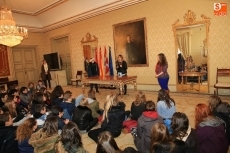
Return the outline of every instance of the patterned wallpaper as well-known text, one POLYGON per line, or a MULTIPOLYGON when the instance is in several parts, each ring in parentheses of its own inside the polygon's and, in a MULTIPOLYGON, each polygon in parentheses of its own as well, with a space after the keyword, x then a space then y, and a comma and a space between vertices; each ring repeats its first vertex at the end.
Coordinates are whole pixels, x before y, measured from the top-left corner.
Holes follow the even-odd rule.
MULTIPOLYGON (((70 41, 72 68, 72 74, 74 75, 77 70, 83 69, 83 50, 80 41, 85 35, 88 32, 98 37, 99 46, 111 46, 114 51, 113 30, 112 26, 115 24, 140 18, 146 17, 146 26, 149 67, 132 67, 128 69, 128 75, 138 75, 138 84, 157 84, 157 81, 154 76, 154 70, 157 59, 157 53, 163 52, 167 57, 169 64, 169 69, 170 79, 169 84, 175 87, 176 81, 176 59, 177 55, 175 50, 173 33, 172 30, 172 25, 178 18, 182 23, 184 14, 189 10, 195 11, 197 20, 201 20, 200 14, 203 14, 211 18, 211 22, 209 38, 209 53, 208 57, 209 63, 209 72, 210 84, 212 87, 215 82, 216 67, 230 67, 230 23, 229 16, 222 17, 214 16, 213 9, 213 5, 214 1, 206 0, 176 0, 172 1, 166 0, 157 1, 153 0, 149 0, 149 1, 134 5, 82 21, 74 24, 51 31, 44 34, 30 34, 28 40, 23 41, 23 45, 38 45, 37 49, 41 60, 43 54, 51 51, 50 38, 62 35, 69 35, 70 41)), ((229 0, 223 0, 220 2, 229 2, 229 0)), ((230 12, 230 7, 228 7, 228 12, 230 12)), ((113 53, 113 59, 114 58, 114 52, 113 53)))

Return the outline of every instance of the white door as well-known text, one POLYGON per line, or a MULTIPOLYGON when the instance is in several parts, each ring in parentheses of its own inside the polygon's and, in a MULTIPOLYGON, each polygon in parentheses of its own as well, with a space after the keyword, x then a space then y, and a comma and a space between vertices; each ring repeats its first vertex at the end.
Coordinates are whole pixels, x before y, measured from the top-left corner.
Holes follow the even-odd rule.
POLYGON ((38 69, 36 55, 35 48, 18 48, 16 47, 12 49, 13 59, 14 68, 15 72, 15 76, 19 83, 19 85, 20 87, 25 86, 27 87, 29 82, 33 82, 36 85, 39 78, 40 77, 38 69))
POLYGON ((60 57, 61 57, 62 65, 62 70, 65 70, 66 71, 66 75, 67 83, 70 84, 71 84, 72 73, 71 68, 71 60, 70 55, 69 42, 69 38, 67 37, 62 37, 64 38, 53 39, 51 40, 52 48, 52 52, 58 52, 60 57))

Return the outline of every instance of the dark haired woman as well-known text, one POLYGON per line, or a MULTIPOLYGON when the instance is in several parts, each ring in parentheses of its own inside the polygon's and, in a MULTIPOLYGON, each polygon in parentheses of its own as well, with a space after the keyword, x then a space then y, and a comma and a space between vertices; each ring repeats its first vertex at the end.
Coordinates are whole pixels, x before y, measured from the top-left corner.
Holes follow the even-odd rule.
MULTIPOLYGON (((116 65, 117 75, 120 76, 127 76, 127 65, 126 61, 123 60, 123 56, 121 55, 119 55, 117 61, 116 60, 116 65)), ((127 86, 125 83, 124 88, 124 94, 128 93, 127 92, 127 86)), ((120 91, 120 95, 121 93, 123 91, 120 91)))
POLYGON ((63 100, 64 91, 62 87, 59 85, 55 86, 55 87, 50 94, 50 100, 53 105, 59 105, 63 100))
POLYGON ((19 153, 34 153, 34 149, 28 142, 28 141, 31 136, 35 131, 37 128, 37 122, 35 118, 28 118, 24 123, 17 128, 16 137, 17 142, 18 140, 18 145, 19 153))
POLYGON ((159 115, 163 118, 164 122, 164 123, 167 127, 170 133, 172 133, 172 130, 170 124, 171 126, 171 120, 172 116, 176 111, 175 103, 174 101, 164 89, 160 89, 158 93, 158 94, 157 111, 159 115))
POLYGON ((47 89, 47 82, 48 80, 49 89, 51 89, 51 85, 50 81, 51 79, 50 68, 46 61, 47 60, 43 60, 43 63, 41 67, 41 77, 47 89))
POLYGON ((77 126, 76 124, 72 122, 68 122, 64 127, 61 134, 61 137, 58 142, 55 146, 55 149, 56 153, 88 153, 88 151, 87 151, 83 148, 82 139, 77 126))
POLYGON ((34 147, 34 153, 40 153, 51 152, 55 152, 55 145, 59 137, 58 132, 58 118, 56 117, 50 117, 48 118, 47 118, 42 129, 41 129, 35 133, 31 135, 31 137, 29 140, 29 144, 34 147))
POLYGON ((110 132, 106 131, 107 132, 104 132, 99 135, 98 142, 97 146, 96 153, 129 153, 129 152, 133 153, 137 153, 138 152, 134 149, 130 147, 127 148, 123 151, 118 147, 116 142, 114 138, 113 137, 110 132))
POLYGON ((137 125, 137 129, 135 130, 136 129, 131 130, 131 132, 134 137, 134 141, 135 145, 140 152, 143 153, 149 153, 150 144, 151 140, 151 129, 154 124, 159 123, 163 123, 163 121, 162 117, 160 117, 156 111, 154 102, 152 101, 147 101, 146 104, 146 109, 140 117, 139 117, 137 125))
POLYGON ((154 124, 151 130, 151 138, 150 153, 179 153, 175 151, 175 145, 172 138, 171 137, 167 128, 164 124, 159 123, 155 123, 157 124, 154 124))
POLYGON ((46 100, 46 98, 43 93, 39 92, 37 92, 34 96, 34 98, 31 105, 30 113, 33 114, 35 113, 35 106, 38 104, 44 104, 44 103, 46 100))
POLYGON ((173 131, 172 136, 174 140, 179 140, 184 141, 187 146, 187 150, 186 153, 198 153, 198 140, 196 136, 195 129, 192 129, 189 125, 189 121, 186 115, 186 114, 178 112, 177 112, 173 114, 172 119, 171 127, 173 131))
POLYGON ((166 90, 169 93, 168 83, 169 79, 169 75, 167 71, 168 67, 168 63, 166 57, 163 53, 159 53, 161 54, 158 54, 158 61, 156 65, 155 72, 156 73, 155 77, 158 78, 158 82, 161 88, 162 89, 166 90))
POLYGON ((212 115, 210 108, 205 104, 197 104, 195 110, 195 121, 196 133, 198 140, 199 153, 227 153, 228 151, 228 147, 229 147, 227 138, 225 134, 225 128, 222 120, 212 115))

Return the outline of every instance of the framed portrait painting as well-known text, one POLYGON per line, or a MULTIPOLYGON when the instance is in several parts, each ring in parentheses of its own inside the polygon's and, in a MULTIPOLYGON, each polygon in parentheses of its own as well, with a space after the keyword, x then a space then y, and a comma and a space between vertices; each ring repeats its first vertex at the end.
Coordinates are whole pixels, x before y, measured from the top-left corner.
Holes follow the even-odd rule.
POLYGON ((127 63, 129 67, 141 67, 148 66, 147 46, 146 28, 145 24, 146 20, 146 18, 140 18, 142 19, 138 19, 126 22, 113 25, 114 40, 115 52, 115 56, 122 55, 124 59, 127 63))

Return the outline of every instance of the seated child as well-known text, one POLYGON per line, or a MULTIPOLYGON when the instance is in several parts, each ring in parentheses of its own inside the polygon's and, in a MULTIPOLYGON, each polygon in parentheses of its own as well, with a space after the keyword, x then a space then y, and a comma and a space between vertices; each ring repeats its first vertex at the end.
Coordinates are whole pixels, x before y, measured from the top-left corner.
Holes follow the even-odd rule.
POLYGON ((68 121, 68 119, 66 119, 62 118, 64 114, 64 111, 62 107, 57 105, 54 105, 52 108, 50 114, 46 117, 48 118, 52 116, 54 116, 58 117, 58 130, 62 130, 64 126, 68 121))
MULTIPOLYGON (((95 118, 101 116, 98 114, 99 108, 99 103, 96 99, 96 94, 94 93, 97 93, 93 90, 89 90, 88 93, 87 102, 88 100, 88 106, 92 111, 92 116, 95 118)), ((77 107, 83 99, 84 98, 85 98, 83 94, 79 95, 75 100, 75 106, 77 107)))
POLYGON ((146 109, 138 119, 137 128, 135 128, 131 129, 131 134, 133 135, 134 139, 134 143, 139 152, 144 153, 145 153, 149 152, 151 141, 151 130, 153 125, 157 123, 163 123, 163 120, 161 116, 160 117, 156 111, 155 104, 153 101, 147 101, 146 104, 146 109))
POLYGON ((38 92, 42 87, 46 88, 46 86, 44 85, 42 80, 38 80, 38 86, 37 84, 36 88, 38 92))
POLYGON ((64 94, 63 102, 59 105, 63 108, 64 112, 63 118, 67 119, 72 120, 72 116, 75 108, 75 104, 71 101, 73 101, 72 96, 72 92, 68 91, 67 90, 64 94))
POLYGON ((131 119, 129 120, 127 120, 123 122, 123 127, 126 127, 121 131, 124 133, 130 133, 131 128, 136 127, 137 125, 137 121, 138 119, 142 114, 145 110, 145 106, 146 100, 145 94, 142 92, 140 91, 135 94, 135 100, 132 104, 131 106, 131 110, 130 114, 131 113, 129 118, 131 119))
POLYGON ((1 148, 4 148, 4 153, 18 153, 18 143, 16 139, 16 134, 17 127, 13 126, 12 127, 13 123, 11 116, 7 113, 2 113, 4 114, 0 114, 0 144, 1 148))
POLYGON ((20 97, 20 102, 22 106, 28 109, 28 105, 30 104, 31 98, 29 94, 28 95, 28 91, 27 87, 21 87, 20 92, 19 99, 20 97))
POLYGON ((35 107, 35 111, 33 115, 33 116, 37 121, 38 128, 41 128, 43 125, 47 117, 46 110, 46 106, 43 104, 36 104, 35 107))
POLYGON ((8 94, 6 93, 1 93, 0 96, 0 107, 2 107, 7 99, 8 98, 8 94))
POLYGON ((88 101, 86 98, 84 99, 83 99, 79 106, 76 107, 73 114, 73 118, 72 121, 76 123, 81 131, 87 131, 87 132, 91 129, 98 123, 98 119, 97 116, 95 119, 92 115, 92 110, 87 106, 89 106, 88 101))
POLYGON ((17 100, 17 102, 15 103, 19 104, 20 103, 19 92, 18 90, 14 89, 10 89, 8 93, 8 95, 11 95, 16 96, 17 100))
POLYGON ((51 109, 52 105, 50 98, 50 94, 45 87, 41 87, 39 91, 40 92, 45 96, 46 100, 44 102, 47 106, 47 108, 51 109))
POLYGON ((15 102, 16 98, 14 96, 14 99, 10 97, 9 96, 3 107, 2 108, 3 112, 6 113, 10 114, 13 121, 13 126, 18 126, 23 123, 26 119, 30 117, 30 115, 28 115, 30 114, 26 115, 21 112, 17 113, 16 109, 16 105, 15 102))
POLYGON ((28 87, 28 94, 33 95, 35 92, 34 83, 33 82, 29 82, 28 87))

